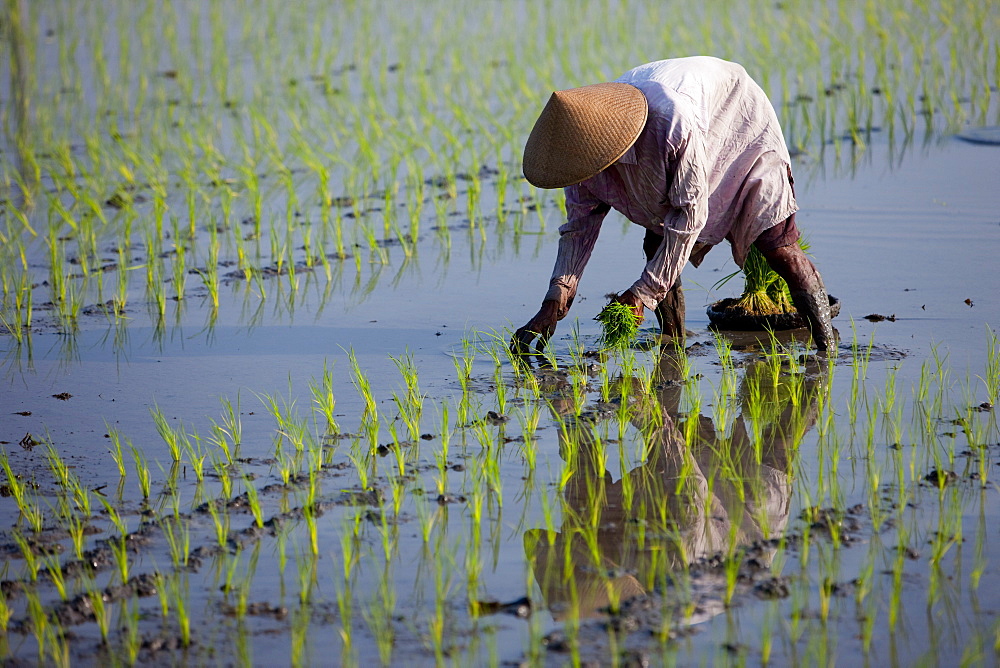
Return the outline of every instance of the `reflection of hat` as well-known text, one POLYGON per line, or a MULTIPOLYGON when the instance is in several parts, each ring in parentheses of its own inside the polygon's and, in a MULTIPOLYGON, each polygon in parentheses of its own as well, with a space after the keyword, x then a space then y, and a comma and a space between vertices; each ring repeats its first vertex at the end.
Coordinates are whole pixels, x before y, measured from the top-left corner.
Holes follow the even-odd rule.
POLYGON ((645 124, 648 109, 645 97, 639 89, 628 84, 614 82, 597 84, 554 92, 536 122, 526 143, 523 159, 523 172, 529 182, 540 188, 559 188, 575 184, 594 176, 615 162, 634 144, 645 124))

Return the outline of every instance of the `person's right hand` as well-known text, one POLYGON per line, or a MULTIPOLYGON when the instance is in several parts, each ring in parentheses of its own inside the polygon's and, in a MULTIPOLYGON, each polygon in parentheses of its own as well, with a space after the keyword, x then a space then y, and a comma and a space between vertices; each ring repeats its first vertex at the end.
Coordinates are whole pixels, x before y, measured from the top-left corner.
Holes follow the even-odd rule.
POLYGON ((556 328, 557 323, 565 314, 565 310, 561 310, 558 302, 553 300, 545 300, 538 312, 523 326, 517 329, 511 341, 511 351, 517 355, 529 354, 531 342, 537 338, 535 349, 535 354, 542 354, 546 345, 556 328))

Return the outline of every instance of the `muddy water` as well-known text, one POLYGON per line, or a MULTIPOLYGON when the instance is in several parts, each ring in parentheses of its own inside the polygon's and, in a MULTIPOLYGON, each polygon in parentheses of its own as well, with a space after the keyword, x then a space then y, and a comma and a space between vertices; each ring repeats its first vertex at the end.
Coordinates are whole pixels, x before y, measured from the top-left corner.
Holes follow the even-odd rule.
MULTIPOLYGON (((796 164, 802 225, 828 286, 845 304, 836 324, 843 341, 835 364, 807 357, 771 377, 757 347, 737 336, 729 422, 714 392, 724 381, 703 305, 739 290, 734 284, 714 293, 707 288, 733 267, 726 248, 715 249, 701 268, 686 270, 690 370, 679 374, 672 358, 638 350, 640 364, 654 372, 648 403, 621 423, 593 380, 580 409, 572 400, 573 376, 539 372, 544 397, 534 444, 525 447, 519 417, 530 405, 504 361, 507 407, 499 406, 493 361, 481 352, 472 364, 472 403, 466 423, 456 424, 460 390, 455 367, 465 340, 480 342, 529 318, 544 290, 555 248, 558 210, 547 207, 545 234, 520 238, 454 233, 448 255, 434 236, 422 239, 416 259, 403 266, 398 252, 381 274, 358 281, 352 264, 300 291, 293 309, 266 302, 259 314, 245 284, 231 284, 215 321, 196 299, 187 299, 170 325, 156 329, 140 308, 127 323, 109 329, 103 316, 84 318, 76 336, 41 326, 26 347, 1 338, 0 439, 14 469, 37 485, 43 509, 59 497, 42 447, 18 448, 21 438, 50 439, 84 485, 121 507, 131 533, 130 576, 167 572, 192 615, 194 643, 180 650, 180 603, 161 620, 160 597, 110 593, 111 649, 103 648, 93 615, 65 603, 43 575, 37 590, 42 605, 71 633, 70 656, 88 662, 127 651, 129 615, 137 615, 140 656, 156 663, 378 660, 380 645, 394 663, 642 659, 690 662, 735 659, 792 663, 833 656, 845 661, 994 660, 995 556, 996 489, 981 485, 960 428, 934 417, 932 445, 915 448, 878 428, 869 449, 865 412, 877 413, 892 377, 901 403, 911 402, 923 373, 946 390, 942 415, 963 415, 970 404, 997 400, 984 395, 987 329, 1000 323, 996 258, 1000 255, 1000 149, 948 139, 930 147, 911 147, 896 168, 879 142, 854 169, 831 153, 796 164), (390 445, 404 383, 390 356, 412 355, 425 401, 420 431, 429 437, 406 446, 406 478, 390 448, 374 455, 368 494, 348 453, 375 445, 362 437, 321 440, 324 463, 313 498, 303 480, 282 484, 275 453, 278 427, 261 399, 269 395, 312 428, 310 384, 331 364, 340 432, 358 434, 365 405, 351 380, 348 349, 371 380, 382 422, 375 443, 390 445), (238 459, 260 496, 265 526, 257 530, 238 480, 228 494, 217 476, 198 484, 189 461, 175 470, 148 411, 153 406, 207 444, 213 421, 222 425, 221 396, 239 404, 243 434, 238 459), (145 502, 130 458, 122 487, 108 451, 111 426, 127 437, 149 462, 153 493, 145 502), (188 568, 175 569, 160 520, 175 512, 191 535, 188 568), (229 536, 220 550, 206 502, 228 497, 229 536), (774 413, 753 416, 745 397, 769 377, 774 413), (733 463, 759 432, 765 453, 758 461, 733 463), (924 479, 935 470, 956 472, 941 491, 924 479), (853 381, 858 351, 869 351, 860 386, 853 381), (450 434, 445 474, 435 469, 445 433, 450 434), (306 506, 314 509, 316 557, 313 553, 306 506), (872 313, 895 317, 875 323, 863 318, 872 313), (683 446, 694 432, 700 447, 683 446), (495 478, 482 473, 495 460, 495 478), (238 614, 241 591, 249 607, 238 614)), ((558 360, 567 365, 574 325, 585 348, 594 348, 602 294, 628 286, 641 265, 641 233, 610 217, 570 318, 552 344, 558 360)), ((85 543, 94 579, 79 578, 69 590, 112 587, 119 581, 105 543, 119 534, 95 500, 94 534, 85 543)), ((4 653, 29 660, 38 655, 27 597, 8 584, 13 615, 4 653)), ((10 583, 28 580, 11 535, 24 524, 10 498, 2 498, 0 512, 10 583)), ((1000 459, 994 414, 976 413, 984 428, 988 473, 1000 459)), ((40 542, 62 546, 64 563, 73 562, 71 543, 50 518, 40 542)), ((918 441, 908 405, 901 420, 910 441, 918 441)))

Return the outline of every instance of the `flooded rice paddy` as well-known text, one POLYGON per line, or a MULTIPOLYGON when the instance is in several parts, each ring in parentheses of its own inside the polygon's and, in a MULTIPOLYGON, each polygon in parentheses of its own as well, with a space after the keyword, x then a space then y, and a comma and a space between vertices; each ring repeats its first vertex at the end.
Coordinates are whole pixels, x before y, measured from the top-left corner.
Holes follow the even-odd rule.
POLYGON ((4 74, 0 427, 0 654, 11 663, 288 664, 996 664, 1000 650, 997 486, 1000 289, 1000 146, 982 139, 998 124, 997 15, 985 5, 787 3, 764 9, 699 2, 673 32, 654 6, 492 3, 476 13, 444 1, 391 12, 388 5, 256 4, 109 3, 72 14, 64 3, 10 3, 3 40, 12 66, 4 74), (685 271, 688 333, 682 345, 660 340, 648 320, 632 349, 601 352, 595 314, 642 267, 642 230, 610 216, 575 304, 541 361, 515 365, 506 351, 510 331, 533 314, 549 278, 562 211, 559 194, 532 190, 519 175, 519 148, 548 90, 606 78, 645 60, 698 52, 742 61, 773 97, 792 147, 802 228, 829 289, 842 301, 836 353, 816 356, 799 331, 758 335, 710 331, 704 306, 742 287, 710 288, 734 267, 726 247, 685 271))

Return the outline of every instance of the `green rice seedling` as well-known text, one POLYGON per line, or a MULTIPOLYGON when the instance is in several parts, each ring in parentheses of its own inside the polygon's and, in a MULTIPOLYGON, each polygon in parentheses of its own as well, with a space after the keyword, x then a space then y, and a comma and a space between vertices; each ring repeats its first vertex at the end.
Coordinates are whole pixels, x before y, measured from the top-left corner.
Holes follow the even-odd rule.
POLYGON ((231 465, 223 460, 216 459, 214 455, 210 455, 215 473, 220 484, 220 499, 231 499, 233 488, 233 483, 231 465))
POLYGON ((11 535, 15 543, 18 547, 24 560, 30 582, 36 582, 38 573, 41 567, 41 562, 39 557, 32 547, 30 543, 19 530, 13 530, 11 535))
POLYGON ((58 554, 48 554, 44 559, 46 566, 45 572, 51 582, 52 582, 63 601, 67 600, 68 596, 66 585, 65 573, 63 572, 61 561, 58 554))
POLYGON ((25 589, 26 606, 28 614, 29 627, 36 640, 38 655, 38 665, 46 665, 47 644, 46 640, 49 635, 51 622, 35 587, 30 587, 25 589))
POLYGON ((255 523, 258 528, 262 528, 264 519, 261 505, 257 489, 252 483, 249 477, 244 477, 243 481, 247 496, 248 501, 255 523))
POLYGON ((463 353, 461 357, 456 356, 452 357, 456 372, 456 376, 463 395, 457 407, 457 424, 464 424, 468 423, 469 412, 471 408, 471 376, 475 355, 475 347, 466 337, 463 341, 463 353))
POLYGON ((106 645, 108 641, 108 637, 110 629, 112 612, 111 606, 105 604, 103 591, 96 589, 92 589, 86 592, 98 626, 101 638, 101 644, 106 645))
MULTIPOLYGON (((213 262, 210 256, 206 269, 198 269, 197 271, 202 283, 208 293, 208 298, 209 302, 212 306, 213 311, 219 309, 219 272, 218 261, 213 262)), ((218 249, 214 249, 213 256, 218 253, 218 249)))
POLYGON ((309 625, 311 618, 310 608, 305 605, 300 605, 293 614, 290 632, 291 632, 291 652, 290 650, 291 665, 307 665, 312 662, 307 659, 309 636, 309 625))
POLYGON ((151 485, 151 474, 145 458, 141 451, 137 448, 130 444, 135 469, 138 479, 139 486, 143 499, 148 499, 150 495, 151 485))
POLYGON ((399 357, 389 356, 397 368, 404 381, 406 394, 405 397, 409 404, 419 404, 423 399, 418 382, 418 372, 412 356, 409 352, 399 357))
POLYGON ((130 665, 134 665, 139 658, 139 651, 142 647, 142 637, 139 630, 139 605, 137 601, 126 601, 119 607, 119 624, 122 630, 121 635, 125 658, 130 665))
POLYGON ((15 340, 18 345, 22 344, 24 340, 24 334, 25 328, 21 320, 20 310, 15 310, 13 318, 9 321, 0 311, 0 324, 15 340))
MULTIPOLYGON (((392 510, 394 516, 399 516, 405 498, 406 480, 403 475, 390 477, 390 487, 392 494, 392 510)), ((405 460, 398 465, 405 467, 405 460)))
POLYGON ((288 486, 293 474, 299 470, 299 465, 297 456, 285 454, 279 450, 276 454, 275 459, 279 474, 282 484, 288 486))
POLYGON ((167 516, 159 524, 168 544, 173 564, 177 568, 187 567, 189 557, 191 540, 190 535, 190 528, 187 522, 176 516, 172 518, 167 516))
POLYGON ((184 648, 191 645, 191 618, 189 608, 190 597, 187 577, 185 573, 181 572, 172 577, 166 578, 166 585, 172 600, 175 619, 179 628, 181 643, 184 648))
POLYGON ((239 448, 242 443, 241 402, 241 396, 238 391, 235 408, 230 400, 226 397, 220 399, 223 406, 222 423, 222 428, 231 440, 235 448, 239 448))
POLYGON ((318 585, 317 570, 318 556, 316 552, 310 551, 308 553, 296 549, 296 573, 299 584, 299 603, 304 606, 311 604, 313 597, 313 590, 318 585))
POLYGON ((601 344, 605 349, 626 348, 634 341, 638 331, 638 323, 631 307, 616 301, 610 301, 602 310, 595 319, 599 321, 602 329, 601 344))
POLYGON ((988 527, 985 511, 985 500, 981 493, 980 498, 980 510, 978 518, 973 564, 969 577, 969 581, 972 592, 979 589, 981 578, 988 566, 989 559, 987 555, 986 546, 988 527))
POLYGON ((364 403, 364 409, 361 418, 363 425, 367 425, 370 431, 370 439, 372 443, 377 443, 378 411, 370 380, 360 368, 353 350, 348 353, 352 369, 352 379, 355 386, 358 390, 364 403))
POLYGON ((44 521, 45 517, 42 509, 40 503, 33 501, 28 501, 21 510, 21 515, 35 533, 41 533, 44 527, 44 521))
MULTIPOLYGON (((241 560, 242 554, 241 550, 237 550, 226 555, 224 563, 219 563, 216 575, 217 582, 220 574, 224 574, 223 583, 220 589, 228 594, 234 591, 238 588, 237 575, 242 564, 241 560)), ((256 547, 253 554, 256 554, 256 547)))
MULTIPOLYGON (((185 438, 183 435, 183 426, 180 426, 177 431, 172 428, 158 405, 154 404, 149 410, 159 434, 168 447, 172 461, 180 461, 182 457, 183 442, 185 438)), ((118 447, 120 451, 120 443, 118 447)))
MULTIPOLYGON (((736 301, 733 307, 739 307, 752 314, 760 315, 788 313, 794 311, 787 285, 784 281, 769 265, 763 255, 755 246, 751 246, 743 265, 744 289, 742 294, 736 301)), ((731 278, 734 274, 724 278, 713 286, 715 290, 731 278)), ((810 245, 800 238, 799 243, 803 250, 808 250, 810 245)))
POLYGON ((392 441, 391 449, 397 464, 398 475, 400 479, 405 478, 407 471, 407 462, 409 458, 408 454, 396 431, 396 427, 394 423, 390 423, 388 427, 391 435, 392 441))
POLYGON ((217 424, 214 419, 209 418, 210 424, 210 434, 205 438, 211 446, 215 446, 213 452, 221 452, 225 458, 225 462, 229 465, 232 465, 237 457, 236 446, 231 445, 231 440, 230 433, 223 427, 217 424))
POLYGON ((87 521, 79 516, 75 513, 70 513, 66 523, 66 529, 70 536, 76 558, 83 559, 84 546, 86 537, 86 532, 88 525, 87 521))
MULTIPOLYGON (((318 528, 315 503, 307 503, 303 508, 303 514, 306 521, 309 537, 310 545, 310 549, 313 555, 319 555, 318 528)), ((311 477, 315 474, 311 473, 311 477)))
POLYGON ((104 497, 100 495, 99 499, 104 507, 109 519, 114 527, 120 534, 125 535, 128 533, 128 526, 127 521, 109 501, 104 497))
POLYGON ((19 509, 24 510, 27 501, 25 493, 26 485, 12 470, 6 450, 0 447, 0 468, 2 468, 7 478, 7 485, 11 497, 13 497, 19 509))
POLYGON ((334 416, 336 401, 333 391, 333 380, 332 365, 328 365, 328 361, 324 360, 323 372, 320 383, 310 382, 310 388, 315 406, 314 410, 325 420, 325 433, 330 434, 339 433, 340 429, 334 416))
POLYGON ((215 533, 216 541, 220 548, 225 548, 228 543, 229 526, 230 520, 228 512, 220 511, 219 504, 214 501, 209 501, 206 506, 213 523, 213 528, 215 533))
POLYGON ((129 283, 128 278, 128 273, 129 269, 124 245, 120 242, 117 247, 117 288, 115 297, 113 300, 113 308, 116 317, 123 317, 124 309, 126 305, 128 288, 129 283))
POLYGON ((541 416, 541 410, 537 403, 525 403, 521 410, 516 413, 521 429, 522 440, 520 450, 526 466, 529 472, 534 471, 536 466, 537 450, 535 436, 541 416))
POLYGON ((415 504, 420 530, 420 536, 424 544, 428 544, 439 516, 435 509, 430 507, 430 503, 424 494, 415 504))
POLYGON ((343 665, 354 665, 356 661, 353 648, 352 631, 353 607, 349 584, 337 587, 337 607, 339 623, 338 630, 342 645, 341 656, 343 665))
POLYGON ((395 594, 393 585, 385 575, 378 584, 378 594, 369 607, 362 612, 371 629, 375 639, 382 665, 390 665, 395 639, 395 630, 392 625, 392 621, 395 611, 395 594))
POLYGON ((364 490, 370 490, 371 480, 374 476, 375 468, 375 463, 370 452, 360 453, 351 452, 347 455, 354 466, 354 470, 358 476, 359 486, 364 490))
POLYGON ((986 387, 987 397, 987 401, 995 404, 1000 402, 1000 339, 995 331, 987 325, 987 356, 985 374, 981 379, 986 387))
POLYGON ((107 543, 113 554, 115 564, 121 585, 128 582, 130 569, 127 540, 127 534, 123 533, 110 538, 107 543))
POLYGON ((118 470, 120 478, 124 479, 127 473, 126 469, 125 460, 122 448, 122 437, 120 432, 116 429, 112 427, 105 421, 108 436, 112 443, 113 448, 109 448, 110 452, 118 470))
MULTIPOLYGON (((0 591, 0 634, 5 639, 7 635, 8 624, 14 613, 7 599, 7 595, 4 591, 0 591)), ((7 649, 4 642, 0 639, 0 649, 7 649)))
POLYGON ((494 386, 498 412, 502 415, 506 415, 508 409, 506 395, 507 397, 507 387, 504 379, 502 366, 495 364, 494 371, 494 386))
POLYGON ((44 636, 45 650, 46 660, 49 665, 60 666, 64 668, 71 668, 69 643, 66 632, 58 625, 54 624, 50 624, 46 629, 44 636))
POLYGON ((193 432, 189 437, 186 433, 182 441, 184 447, 186 451, 187 461, 195 474, 198 484, 202 483, 204 478, 204 464, 208 455, 203 449, 199 435, 193 432))
POLYGON ((181 300, 184 298, 187 276, 186 247, 182 239, 182 233, 176 218, 172 218, 173 226, 173 238, 175 239, 173 260, 173 282, 176 300, 181 300))

